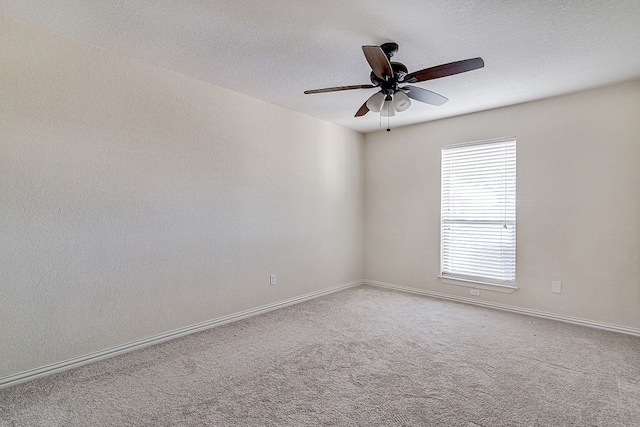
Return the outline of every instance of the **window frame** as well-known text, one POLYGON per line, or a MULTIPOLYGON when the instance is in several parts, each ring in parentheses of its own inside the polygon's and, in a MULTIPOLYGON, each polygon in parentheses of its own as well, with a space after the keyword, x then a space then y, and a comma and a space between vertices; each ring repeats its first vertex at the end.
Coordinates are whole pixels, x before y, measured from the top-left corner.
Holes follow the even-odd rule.
MULTIPOLYGON (((441 187, 440 270, 439 277, 444 283, 511 293, 517 288, 516 284, 517 198, 517 178, 516 174, 517 160, 517 141, 515 136, 446 145, 441 148, 441 187), (487 152, 467 155, 466 161, 471 157, 482 157, 499 145, 504 145, 505 151, 502 157, 506 163, 500 173, 483 171, 474 172, 480 179, 485 178, 484 184, 495 183, 496 176, 503 174, 504 192, 496 191, 496 196, 488 199, 495 201, 499 195, 503 197, 504 215, 498 219, 479 219, 485 214, 481 207, 473 207, 463 213, 475 212, 475 219, 452 218, 444 212, 447 207, 457 208, 452 202, 452 189, 454 185, 461 185, 452 176, 452 168, 464 163, 465 159, 452 160, 451 158, 456 149, 462 149, 476 146, 484 146, 488 148, 487 152), (473 267, 475 260, 468 263, 461 269, 476 268, 476 274, 470 275, 452 268, 450 256, 455 249, 451 244, 447 246, 447 242, 455 239, 450 237, 456 233, 449 228, 445 230, 446 225, 471 225, 472 231, 477 232, 474 227, 490 226, 496 222, 511 231, 508 235, 508 244, 506 252, 500 239, 500 251, 493 250, 493 254, 499 254, 499 266, 496 271, 507 269, 506 278, 498 278, 500 273, 484 275, 480 272, 478 266, 484 267, 482 260, 473 267), (448 157, 445 164, 445 152, 448 157), (445 184, 447 185, 445 199, 445 184)), ((477 244, 479 239, 471 237, 466 243, 477 244)), ((505 232, 493 230, 491 234, 503 236, 505 232)), ((475 203, 487 201, 480 196, 475 203)), ((501 158, 499 154, 492 157, 496 159, 501 158)), ((479 190, 471 196, 477 197, 479 190)), ((468 198, 469 193, 463 195, 468 198)), ((458 178, 461 183, 463 179, 458 178)))

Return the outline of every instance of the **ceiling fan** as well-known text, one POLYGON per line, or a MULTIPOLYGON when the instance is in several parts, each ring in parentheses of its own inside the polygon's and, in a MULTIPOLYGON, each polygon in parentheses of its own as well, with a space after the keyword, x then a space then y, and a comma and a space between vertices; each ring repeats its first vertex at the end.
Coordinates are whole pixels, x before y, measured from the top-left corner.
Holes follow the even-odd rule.
POLYGON ((433 105, 439 106, 447 102, 448 98, 428 90, 408 84, 431 80, 461 73, 484 67, 484 61, 479 57, 444 64, 409 73, 407 67, 401 63, 390 60, 397 52, 399 46, 395 43, 385 43, 380 46, 362 46, 363 52, 372 70, 370 77, 371 84, 334 87, 304 91, 305 94, 313 94, 358 89, 367 89, 376 88, 380 90, 373 95, 359 108, 354 117, 364 116, 368 111, 380 112, 382 117, 392 117, 397 112, 405 111, 411 104, 411 99, 433 105))

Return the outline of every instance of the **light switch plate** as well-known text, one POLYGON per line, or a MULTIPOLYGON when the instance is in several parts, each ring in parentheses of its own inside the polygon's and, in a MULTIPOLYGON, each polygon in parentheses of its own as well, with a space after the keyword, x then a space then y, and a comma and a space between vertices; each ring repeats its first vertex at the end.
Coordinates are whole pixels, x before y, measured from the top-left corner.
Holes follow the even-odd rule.
POLYGON ((552 281, 551 289, 552 293, 555 293, 560 294, 562 290, 562 286, 561 281, 555 280, 552 281))

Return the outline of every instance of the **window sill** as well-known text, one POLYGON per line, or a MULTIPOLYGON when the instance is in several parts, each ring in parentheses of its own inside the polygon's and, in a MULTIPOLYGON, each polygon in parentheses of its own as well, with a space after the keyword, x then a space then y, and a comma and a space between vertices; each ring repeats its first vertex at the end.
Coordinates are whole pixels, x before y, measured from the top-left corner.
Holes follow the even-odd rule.
POLYGON ((452 278, 443 276, 438 276, 441 282, 447 284, 491 291, 502 293, 512 293, 520 288, 516 286, 502 285, 479 282, 469 280, 457 279, 452 278))

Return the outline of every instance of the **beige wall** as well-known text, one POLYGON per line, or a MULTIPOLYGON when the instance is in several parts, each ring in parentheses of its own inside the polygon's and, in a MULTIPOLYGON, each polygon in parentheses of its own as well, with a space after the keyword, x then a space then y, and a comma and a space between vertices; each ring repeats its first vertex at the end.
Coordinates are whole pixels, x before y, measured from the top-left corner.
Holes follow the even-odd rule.
POLYGON ((640 81, 611 87, 402 128, 365 135, 365 279, 455 295, 469 297, 469 288, 439 282, 440 152, 442 145, 508 136, 517 136, 517 285, 520 289, 511 294, 481 291, 482 300, 640 329, 640 81), (562 294, 551 294, 551 283, 553 279, 563 281, 562 294))
POLYGON ((0 18, 0 377, 89 353, 232 313, 357 280, 363 278, 363 135, 168 71, 0 18), (277 285, 269 287, 269 273, 277 274, 277 285))

